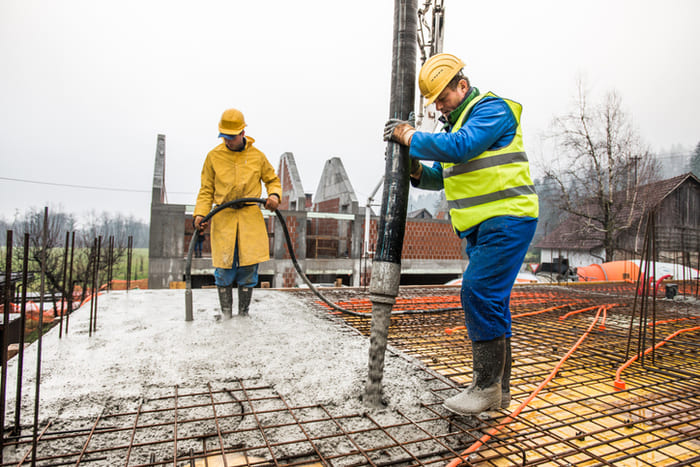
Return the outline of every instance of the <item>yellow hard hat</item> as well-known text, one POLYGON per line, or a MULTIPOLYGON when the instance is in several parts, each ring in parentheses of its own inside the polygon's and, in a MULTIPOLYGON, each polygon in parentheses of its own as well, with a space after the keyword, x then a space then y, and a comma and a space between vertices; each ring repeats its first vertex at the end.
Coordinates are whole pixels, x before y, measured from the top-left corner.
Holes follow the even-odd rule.
POLYGON ((219 133, 225 135, 237 135, 241 133, 246 126, 243 114, 238 109, 229 109, 223 112, 219 125, 219 133))
POLYGON ((460 71, 465 65, 459 58, 453 55, 445 53, 432 55, 424 64, 421 68, 419 74, 419 86, 421 94, 426 98, 425 107, 434 102, 449 83, 460 71))

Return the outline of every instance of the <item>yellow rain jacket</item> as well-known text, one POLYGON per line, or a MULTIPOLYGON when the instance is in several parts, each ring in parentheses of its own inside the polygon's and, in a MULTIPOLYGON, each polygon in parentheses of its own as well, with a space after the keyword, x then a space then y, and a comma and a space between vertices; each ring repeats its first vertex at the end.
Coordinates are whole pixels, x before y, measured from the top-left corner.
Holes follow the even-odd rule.
MULTIPOLYGON (((272 166, 264 154, 252 145, 256 140, 246 135, 246 147, 241 151, 230 151, 223 142, 208 153, 203 166, 201 176, 201 187, 197 197, 194 216, 206 216, 214 206, 240 198, 261 198, 262 190, 261 182, 265 183, 268 196, 275 194, 281 199, 281 184, 272 166)), ((224 209, 211 218, 211 237, 212 261, 213 267, 228 269, 232 267, 237 239, 239 247, 239 266, 248 266, 269 260, 269 245, 266 225, 259 205, 257 203, 238 209, 224 209)))

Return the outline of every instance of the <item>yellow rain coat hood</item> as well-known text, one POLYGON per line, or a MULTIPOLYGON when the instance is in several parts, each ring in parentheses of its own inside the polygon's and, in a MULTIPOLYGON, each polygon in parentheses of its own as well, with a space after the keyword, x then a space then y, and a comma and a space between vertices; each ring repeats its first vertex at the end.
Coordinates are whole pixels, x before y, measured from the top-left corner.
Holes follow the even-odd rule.
MULTIPOLYGON (((223 142, 208 153, 203 166, 201 176, 201 187, 198 195, 193 216, 206 216, 214 206, 237 199, 250 197, 261 198, 263 182, 268 195, 277 194, 281 200, 281 184, 272 166, 264 154, 253 146, 255 139, 246 136, 246 147, 241 151, 230 151, 223 142)), ((233 264, 234 250, 237 239, 239 244, 239 266, 248 266, 269 260, 269 244, 266 225, 258 203, 238 209, 224 209, 211 218, 211 235, 212 263, 215 268, 231 268, 233 264)))

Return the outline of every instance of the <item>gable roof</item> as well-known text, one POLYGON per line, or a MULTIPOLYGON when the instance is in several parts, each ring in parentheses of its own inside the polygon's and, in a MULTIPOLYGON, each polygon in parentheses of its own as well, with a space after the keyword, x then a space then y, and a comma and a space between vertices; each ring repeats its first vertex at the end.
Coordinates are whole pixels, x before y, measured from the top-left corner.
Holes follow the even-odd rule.
POLYGON ((358 202, 355 193, 341 159, 338 157, 331 157, 325 163, 318 186, 313 198, 314 206, 329 200, 338 200, 340 205, 348 205, 351 209, 347 212, 358 213, 358 202))
POLYGON ((281 156, 277 173, 280 179, 282 186, 282 192, 281 209, 290 209, 290 206, 294 201, 295 209, 301 211, 306 210, 306 197, 293 153, 289 152, 285 152, 281 156))
POLYGON ((407 218, 413 218, 432 219, 433 215, 428 210, 424 208, 420 208, 420 209, 412 211, 408 213, 407 214, 407 218))
MULTIPOLYGON (((664 200, 668 196, 689 179, 700 186, 700 181, 693 173, 687 173, 672 178, 655 182, 640 186, 633 202, 626 202, 627 197, 624 192, 615 193, 612 198, 619 203, 626 203, 618 212, 617 217, 625 219, 629 219, 632 225, 638 224, 648 212, 658 207, 664 200)), ((549 234, 534 246, 538 248, 565 248, 571 250, 582 250, 589 251, 602 247, 603 241, 603 232, 596 229, 594 225, 583 225, 579 216, 570 215, 549 234)), ((589 199, 589 208, 598 209, 597 203, 589 199)))

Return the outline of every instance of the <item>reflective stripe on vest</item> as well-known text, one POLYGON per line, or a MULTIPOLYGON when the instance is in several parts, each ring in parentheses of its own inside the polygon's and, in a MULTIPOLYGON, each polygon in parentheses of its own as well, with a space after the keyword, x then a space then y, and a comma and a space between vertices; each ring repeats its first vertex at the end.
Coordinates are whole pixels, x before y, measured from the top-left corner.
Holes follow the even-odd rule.
MULTIPOLYGON (((517 126, 516 133, 510 144, 503 148, 493 151, 486 151, 464 163, 456 164, 442 163, 445 192, 453 227, 457 231, 465 231, 489 218, 504 215, 523 217, 538 217, 538 199, 529 171, 529 164, 522 141, 522 130, 520 125, 521 105, 513 101, 503 99, 509 106, 516 120, 517 126)), ((452 129, 453 134, 460 129, 474 105, 484 97, 498 97, 491 93, 476 96, 463 111, 452 129)))
POLYGON ((518 162, 528 162, 527 156, 525 152, 518 152, 514 153, 501 154, 484 159, 475 159, 463 164, 454 165, 443 170, 443 178, 447 178, 453 176, 499 165, 503 165, 518 162))

